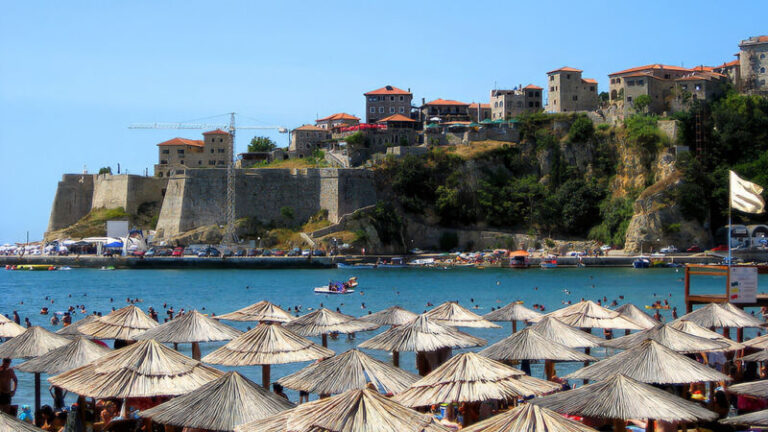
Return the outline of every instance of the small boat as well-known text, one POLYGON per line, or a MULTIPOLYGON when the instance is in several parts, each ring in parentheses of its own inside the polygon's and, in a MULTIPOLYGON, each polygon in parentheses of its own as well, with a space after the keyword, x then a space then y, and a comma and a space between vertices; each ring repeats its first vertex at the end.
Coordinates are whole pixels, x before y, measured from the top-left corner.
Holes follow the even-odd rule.
POLYGON ((633 268, 649 268, 651 264, 649 259, 645 258, 638 258, 633 261, 633 268))
POLYGON ((645 309, 659 309, 666 310, 670 309, 670 306, 668 305, 655 304, 653 305, 645 305, 645 309))
POLYGON ((540 262, 540 267, 543 269, 548 269, 557 268, 558 264, 556 258, 552 257, 548 257, 540 262))
POLYGON ((315 287, 314 290, 315 293, 326 294, 349 294, 355 292, 354 288, 358 286, 357 277, 352 277, 346 282, 332 281, 326 286, 315 287))
POLYGON ((113 266, 103 266, 99 269, 102 271, 108 271, 115 270, 115 267, 113 266))
POLYGON ((63 267, 58 267, 57 270, 63 271, 67 271, 72 270, 72 268, 68 266, 61 266, 63 267))

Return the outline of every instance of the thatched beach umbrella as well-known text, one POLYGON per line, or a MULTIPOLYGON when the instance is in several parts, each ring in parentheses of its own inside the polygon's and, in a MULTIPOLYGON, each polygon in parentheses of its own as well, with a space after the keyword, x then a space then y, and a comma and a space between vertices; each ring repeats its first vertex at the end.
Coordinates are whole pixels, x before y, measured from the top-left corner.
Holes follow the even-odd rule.
POLYGON ((706 328, 722 328, 724 336, 729 337, 729 328, 747 328, 752 327, 757 328, 766 324, 751 315, 744 313, 737 313, 716 303, 710 303, 679 318, 678 320, 687 320, 706 328))
POLYGON ((749 347, 757 349, 768 349, 768 334, 761 336, 751 339, 747 341, 743 342, 743 345, 749 347))
POLYGON ((307 337, 316 336, 322 336, 322 346, 327 348, 327 335, 330 333, 340 333, 345 334, 373 330, 379 327, 377 323, 363 321, 351 316, 331 311, 325 308, 322 308, 302 316, 293 320, 284 326, 299 335, 307 337))
POLYGON ((434 404, 460 402, 480 402, 494 400, 506 400, 511 398, 535 396, 559 390, 560 385, 528 376, 523 372, 499 362, 470 352, 457 355, 415 383, 407 390, 394 396, 393 400, 405 406, 413 407, 428 406, 434 404))
POLYGON ((405 390, 418 380, 419 376, 410 373, 386 363, 377 360, 358 350, 354 349, 310 365, 299 371, 280 379, 278 383, 288 388, 324 395, 339 394, 348 390, 365 388, 369 383, 373 385, 377 391, 384 393, 398 393, 405 390))
POLYGON ((741 425, 760 426, 764 427, 768 426, 768 410, 762 410, 754 412, 737 416, 726 418, 719 421, 720 423, 734 425, 741 425))
POLYGON ((646 340, 642 344, 569 374, 564 378, 571 379, 581 379, 597 381, 602 381, 610 378, 617 374, 621 374, 641 382, 651 384, 684 384, 700 382, 711 382, 730 381, 731 378, 713 369, 674 351, 652 340, 646 340))
POLYGON ((549 409, 526 403, 515 408, 499 414, 463 429, 462 432, 596 432, 596 430, 576 421, 567 418, 549 409))
POLYGON ((351 390, 336 396, 307 403, 269 418, 255 421, 236 427, 236 432, 446 432, 450 430, 442 426, 430 415, 420 413, 397 403, 370 389, 351 390))
POLYGON ((573 327, 590 329, 592 328, 615 329, 642 330, 643 326, 637 323, 620 313, 601 306, 590 300, 586 300, 552 312, 546 315, 557 318, 564 323, 573 327))
POLYGON ((757 381, 749 382, 737 384, 727 387, 727 391, 732 393, 753 396, 764 399, 768 398, 768 380, 761 380, 757 381))
POLYGON ((214 317, 215 319, 248 322, 252 321, 265 322, 276 322, 285 323, 294 320, 290 313, 268 301, 264 300, 233 312, 214 317))
POLYGON ((41 432, 44 430, 37 427, 32 424, 22 421, 4 412, 0 411, 0 432, 41 432))
POLYGON ((80 326, 78 330, 85 335, 100 339, 130 340, 131 338, 140 334, 147 330, 158 326, 158 323, 148 316, 140 309, 132 304, 123 308, 114 311, 89 323, 80 326))
POLYGON ((189 393, 177 397, 157 406, 140 413, 141 417, 150 418, 155 422, 160 424, 217 431, 233 431, 236 426, 271 416, 294 407, 288 400, 264 389, 236 372, 228 372, 221 377, 208 383, 189 393))
POLYGON ((262 365, 263 388, 268 388, 270 380, 270 365, 309 361, 333 356, 334 352, 298 335, 278 324, 272 324, 262 323, 251 330, 239 336, 201 359, 206 363, 230 366, 241 366, 262 365))
POLYGON ((83 337, 78 337, 67 344, 52 350, 40 356, 27 361, 19 365, 16 369, 24 372, 35 373, 44 373, 50 375, 56 375, 88 364, 98 359, 111 352, 109 348, 91 341, 83 337))
POLYGON ((423 314, 410 323, 387 330, 362 343, 359 347, 365 349, 372 349, 396 352, 411 351, 417 353, 417 367, 421 375, 426 375, 432 369, 442 363, 441 359, 448 359, 451 348, 465 348, 486 345, 486 340, 461 332, 452 327, 441 325, 433 322, 423 314))
MULTIPOLYGON (((0 358, 23 359, 29 359, 41 356, 50 351, 65 345, 69 344, 71 340, 63 336, 58 335, 38 326, 32 326, 19 335, 11 339, 0 345, 0 358)), ((41 405, 40 400, 40 372, 34 372, 35 390, 35 412, 39 411, 41 405)))
POLYGON ((762 350, 755 353, 745 356, 740 359, 743 361, 764 362, 768 361, 768 350, 762 350))
POLYGON ((406 324, 414 320, 418 315, 399 306, 393 306, 378 312, 360 317, 359 319, 365 321, 375 323, 381 326, 387 325, 392 326, 397 326, 406 324))
POLYGON ((600 346, 604 341, 604 339, 565 324, 558 319, 553 317, 544 317, 530 327, 533 331, 549 340, 553 341, 569 348, 591 348, 600 346))
POLYGON ((0 314, 0 338, 12 338, 21 334, 26 330, 25 328, 15 323, 15 322, 0 314))
POLYGON ((609 379, 564 392, 531 400, 530 403, 564 414, 570 414, 588 417, 624 421, 630 419, 645 419, 650 423, 654 420, 673 422, 679 421, 690 422, 702 419, 712 420, 717 418, 717 414, 703 408, 697 404, 686 400, 665 391, 621 375, 615 375, 609 379))
POLYGON ((96 320, 100 317, 96 315, 89 315, 67 326, 65 326, 56 331, 57 334, 74 338, 82 336, 88 336, 80 332, 80 327, 96 320))
POLYGON ((633 304, 627 303, 614 310, 629 318, 634 322, 638 324, 645 329, 652 328, 661 324, 661 322, 655 319, 643 311, 633 304))
POLYGON ((220 377, 223 373, 173 350, 154 340, 146 340, 115 350, 93 362, 79 368, 52 377, 47 380, 52 384, 79 395, 98 399, 113 398, 131 398, 161 396, 174 396, 188 393, 207 383, 220 377))
POLYGON ((628 349, 640 345, 647 339, 651 339, 679 353, 687 354, 691 353, 724 351, 728 349, 728 344, 721 342, 696 336, 676 329, 669 324, 665 324, 660 326, 615 339, 603 342, 604 347, 619 349, 628 349))
POLYGON ((517 302, 512 302, 507 305, 489 313, 483 316, 483 318, 489 321, 502 322, 512 322, 512 328, 513 332, 517 332, 517 321, 522 321, 526 322, 534 320, 542 316, 543 315, 528 308, 517 302))
POLYGON ((446 302, 425 313, 426 316, 433 322, 444 325, 456 327, 489 328, 500 328, 500 326, 484 319, 480 316, 461 306, 454 302, 446 302))
POLYGON ((692 322, 685 320, 677 320, 667 324, 671 327, 689 334, 700 337, 723 343, 727 345, 726 351, 734 351, 744 349, 745 345, 734 341, 706 328, 700 326, 692 322))
POLYGON ((230 340, 242 334, 241 331, 219 322, 200 313, 196 310, 193 310, 133 337, 134 340, 143 340, 152 339, 164 343, 192 343, 192 359, 200 360, 199 342, 208 342, 230 340))

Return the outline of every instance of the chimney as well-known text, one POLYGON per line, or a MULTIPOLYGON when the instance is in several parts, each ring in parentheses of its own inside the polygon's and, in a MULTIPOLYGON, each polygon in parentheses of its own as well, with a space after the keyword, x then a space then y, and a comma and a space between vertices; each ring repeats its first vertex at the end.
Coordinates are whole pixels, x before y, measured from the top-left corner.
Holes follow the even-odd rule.
POLYGON ((425 105, 425 99, 426 98, 422 97, 422 106, 425 105))

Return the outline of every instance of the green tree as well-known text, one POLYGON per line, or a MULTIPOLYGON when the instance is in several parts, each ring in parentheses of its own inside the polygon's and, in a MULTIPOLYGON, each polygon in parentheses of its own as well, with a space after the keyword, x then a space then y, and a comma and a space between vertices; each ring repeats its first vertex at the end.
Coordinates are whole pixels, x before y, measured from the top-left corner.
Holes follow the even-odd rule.
POLYGON ((111 167, 103 167, 99 169, 98 174, 112 174, 112 172, 111 167))
POLYGON ((285 219, 292 220, 293 220, 294 216, 294 211, 293 207, 285 206, 280 209, 281 216, 282 215, 285 219))
POLYGON ((594 134, 594 124, 586 115, 580 115, 571 125, 569 132, 569 142, 585 143, 589 141, 594 134))
POLYGON ((348 146, 357 147, 365 147, 367 144, 367 139, 365 133, 358 131, 346 137, 345 140, 348 146))
POLYGON ((248 147, 248 152, 268 152, 273 150, 277 147, 275 142, 268 137, 262 136, 260 137, 253 137, 248 147))
POLYGON ((651 99, 649 95, 640 95, 635 98, 634 102, 634 106, 635 110, 639 113, 644 113, 651 103, 651 99))
POLYGON ((599 102, 603 103, 607 103, 609 100, 609 93, 604 91, 599 93, 598 98, 599 102))

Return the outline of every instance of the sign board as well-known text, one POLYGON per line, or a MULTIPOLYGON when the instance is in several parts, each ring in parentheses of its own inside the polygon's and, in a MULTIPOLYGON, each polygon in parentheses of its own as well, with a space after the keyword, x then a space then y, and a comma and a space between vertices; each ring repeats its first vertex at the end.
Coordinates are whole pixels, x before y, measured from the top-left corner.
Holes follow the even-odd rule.
POLYGON ((129 221, 114 221, 107 221, 106 223, 107 237, 118 238, 124 238, 128 236, 129 230, 129 221))
POLYGON ((730 268, 730 285, 728 288, 729 302, 734 303, 755 303, 757 299, 758 272, 756 267, 739 266, 730 268))

